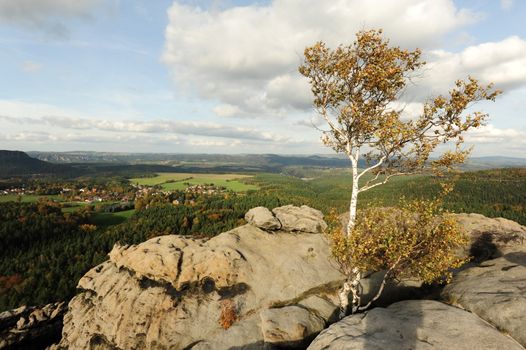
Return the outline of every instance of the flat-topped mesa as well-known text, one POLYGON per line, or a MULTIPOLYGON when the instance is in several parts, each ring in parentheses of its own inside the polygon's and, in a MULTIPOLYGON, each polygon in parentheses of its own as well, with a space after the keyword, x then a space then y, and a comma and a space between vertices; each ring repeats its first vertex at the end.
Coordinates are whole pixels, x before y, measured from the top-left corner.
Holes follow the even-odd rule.
POLYGON ((330 249, 322 231, 327 227, 321 212, 308 207, 285 206, 272 211, 261 207, 250 210, 247 214, 248 224, 220 234, 208 240, 172 235, 156 237, 138 245, 126 246, 115 246, 109 255, 110 259, 89 271, 78 283, 81 293, 72 299, 64 323, 63 337, 58 348, 89 349, 95 343, 118 349, 156 349, 160 348, 225 349, 250 345, 255 349, 269 348, 272 344, 304 347, 338 312, 336 293, 344 278, 330 260, 330 249), (284 316, 289 320, 285 330, 282 326, 284 316))

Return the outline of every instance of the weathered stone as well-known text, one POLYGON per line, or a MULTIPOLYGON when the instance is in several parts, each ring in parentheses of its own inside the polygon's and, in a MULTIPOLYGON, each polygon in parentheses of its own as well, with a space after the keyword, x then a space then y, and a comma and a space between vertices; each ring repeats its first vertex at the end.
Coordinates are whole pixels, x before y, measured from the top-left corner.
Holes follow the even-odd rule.
MULTIPOLYGON (((427 295, 430 291, 426 288, 421 280, 413 279, 404 279, 400 281, 388 281, 385 286, 381 294, 380 298, 376 300, 374 305, 381 306, 386 306, 398 301, 410 299, 419 299, 427 295)), ((385 270, 372 273, 363 278, 360 283, 362 288, 361 303, 362 307, 366 305, 377 295, 386 272, 385 270)))
POLYGON ((44 310, 40 309, 37 309, 31 313, 30 317, 34 317, 37 323, 38 322, 42 322, 48 320, 49 317, 45 314, 44 310))
POLYGON ((321 297, 317 295, 313 295, 297 303, 301 306, 308 309, 312 312, 320 317, 328 323, 333 323, 338 319, 339 311, 339 300, 336 299, 330 300, 326 297, 321 297))
POLYGON ((287 306, 280 308, 275 308, 263 310, 260 314, 261 320, 261 329, 263 336, 265 342, 283 347, 292 347, 294 348, 303 347, 309 343, 325 326, 325 321, 305 308, 297 306, 287 306))
POLYGON ((15 349, 19 348, 26 349, 42 349, 54 342, 59 341, 62 324, 62 318, 64 311, 64 303, 57 303, 49 304, 42 307, 33 307, 23 306, 14 310, 11 310, 0 313, 0 349, 15 349), (52 319, 48 314, 56 314, 52 319))
POLYGON ((392 350, 451 349, 461 350, 484 349, 501 349, 516 350, 523 349, 517 342, 495 329, 475 315, 466 311, 436 301, 424 300, 412 300, 395 303, 387 308, 375 308, 364 314, 356 314, 345 318, 320 333, 307 349, 318 350, 388 349, 392 350))
POLYGON ((481 317, 501 330, 509 334, 521 344, 526 347, 526 252, 516 252, 507 254, 500 258, 486 261, 480 265, 463 270, 455 276, 452 283, 446 286, 442 293, 444 299, 454 304, 459 305, 481 317))
MULTIPOLYGON (((110 254, 110 259, 84 275, 77 286, 83 291, 71 300, 64 322, 63 338, 59 346, 72 349, 87 349, 89 344, 94 342, 122 349, 194 348, 199 349, 264 349, 270 347, 264 341, 259 314, 264 309, 294 305, 314 295, 329 299, 334 298, 344 278, 330 261, 330 250, 324 235, 301 232, 295 234, 279 231, 270 234, 252 225, 245 225, 205 241, 177 236, 161 236, 135 246, 123 247, 116 246, 110 254), (223 321, 232 316, 236 319, 233 323, 223 321), (230 311, 225 314, 225 302, 230 311)), ((305 217, 313 216, 310 208, 304 207, 305 217)))
POLYGON ((16 325, 16 329, 18 330, 22 330, 20 329, 26 328, 26 323, 27 321, 25 317, 21 317, 17 322, 16 325))
POLYGON ((485 260, 499 257, 509 252, 526 251, 526 227, 508 219, 500 218, 489 218, 479 214, 472 213, 470 214, 457 214, 455 215, 460 224, 467 232, 470 238, 470 245, 464 251, 462 255, 474 257, 475 261, 481 262, 485 260))
POLYGON ((245 215, 245 220, 250 224, 265 230, 277 230, 281 228, 281 224, 279 220, 275 217, 269 209, 265 207, 256 207, 249 210, 245 215))
POLYGON ((284 231, 298 231, 314 233, 323 233, 327 227, 327 225, 323 219, 323 215, 321 211, 305 206, 298 207, 291 205, 281 206, 283 207, 274 208, 272 211, 280 222, 284 231))
MULTIPOLYGON (((338 312, 337 292, 344 278, 337 270, 330 256, 330 249, 322 232, 326 227, 321 212, 307 207, 284 206, 273 211, 283 227, 270 234, 253 224, 245 225, 207 240, 176 236, 158 237, 138 245, 123 247, 115 246, 109 260, 89 271, 79 282, 80 293, 71 301, 64 322, 63 339, 55 349, 187 349, 202 350, 275 349, 281 346, 305 346, 305 342, 320 329, 320 325, 333 322, 338 312)), ((346 326, 337 332, 342 339, 326 341, 333 330, 322 332, 327 349, 351 349, 374 348, 403 349, 452 348, 456 349, 481 348, 515 349, 519 345, 472 314, 437 302, 421 302, 422 304, 393 305, 386 309, 376 308, 365 314, 352 316, 343 321, 352 323, 350 329, 346 326)), ((364 302, 375 293, 382 274, 377 273, 361 281, 364 288, 364 302)), ((381 305, 402 298, 399 287, 389 287, 381 305)), ((519 232, 507 224, 500 226, 503 232, 519 232)), ((401 287, 419 291, 417 284, 401 287)), ((516 270, 519 266, 505 265, 508 271, 516 270)), ((514 243, 504 248, 521 247, 514 243)), ((518 258, 507 254, 508 259, 518 258)), ((525 310, 520 304, 517 310, 525 310)))
POLYGON ((65 302, 58 302, 60 303, 56 304, 56 307, 49 310, 48 311, 50 315, 49 317, 50 319, 54 319, 58 317, 62 317, 63 313, 65 312, 66 306, 65 302))

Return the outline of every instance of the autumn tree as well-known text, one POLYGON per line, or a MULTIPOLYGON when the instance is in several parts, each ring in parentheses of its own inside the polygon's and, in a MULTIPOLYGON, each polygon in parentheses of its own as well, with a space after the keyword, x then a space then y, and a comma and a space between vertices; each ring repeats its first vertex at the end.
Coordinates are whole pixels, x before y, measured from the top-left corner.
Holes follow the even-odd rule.
MULTIPOLYGON (((305 49, 303 63, 299 68, 300 73, 309 79, 314 99, 314 107, 326 124, 326 129, 322 129, 322 142, 338 153, 344 153, 350 160, 352 171, 352 187, 349 206, 349 218, 343 233, 348 239, 352 238, 356 224, 358 199, 360 193, 384 184, 395 176, 419 173, 429 170, 439 172, 464 162, 470 151, 462 148, 463 136, 467 131, 484 124, 488 115, 480 112, 465 113, 474 102, 493 99, 500 93, 490 85, 484 86, 471 76, 465 80, 458 80, 446 96, 440 95, 425 102, 419 117, 409 118, 403 115, 404 104, 401 98, 410 78, 425 65, 419 49, 411 51, 392 46, 382 36, 382 30, 359 31, 353 44, 330 49, 322 41, 305 49), (436 156, 437 147, 442 144, 451 144, 451 149, 436 156), (365 159, 365 167, 359 168, 359 159, 365 159), (437 157, 430 161, 431 154, 437 157)), ((340 294, 343 309, 347 308, 347 295, 353 293, 353 304, 357 303, 359 282, 363 271, 360 267, 360 261, 355 261, 340 294)))

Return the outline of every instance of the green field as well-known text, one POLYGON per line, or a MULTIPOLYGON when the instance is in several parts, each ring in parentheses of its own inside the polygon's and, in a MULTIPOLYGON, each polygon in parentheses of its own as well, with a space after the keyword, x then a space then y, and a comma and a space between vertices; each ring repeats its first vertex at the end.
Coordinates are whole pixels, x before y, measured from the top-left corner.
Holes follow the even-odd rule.
MULTIPOLYGON (((27 203, 32 202, 36 202, 40 199, 42 198, 46 198, 50 200, 59 200, 59 196, 57 195, 21 195, 21 202, 27 203)), ((0 196, 0 203, 2 202, 17 201, 19 196, 14 194, 10 194, 8 195, 4 195, 0 196)))
POLYGON ((109 213, 95 213, 92 218, 93 223, 97 226, 105 226, 105 227, 113 225, 121 224, 128 219, 135 213, 135 209, 132 209, 124 211, 109 213))
POLYGON ((130 179, 130 183, 147 186, 152 186, 159 185, 166 190, 183 190, 189 186, 197 185, 212 184, 219 187, 224 187, 229 190, 236 192, 245 192, 251 190, 257 190, 258 186, 251 184, 246 184, 239 180, 250 178, 252 177, 251 175, 233 174, 209 174, 187 173, 158 173, 156 177, 142 178, 136 178, 130 179))
MULTIPOLYGON (((61 210, 65 213, 72 213, 85 206, 91 204, 86 202, 65 202, 57 195, 21 195, 21 202, 28 203, 32 203, 36 202, 40 199, 46 199, 58 202, 65 206, 61 210)), ((134 209, 112 213, 95 213, 93 218, 94 222, 97 226, 106 226, 120 224, 130 217, 135 211, 134 209)), ((4 195, 0 197, 0 202, 18 201, 18 195, 4 195)), ((102 204, 109 205, 114 204, 119 202, 105 202, 102 204)))

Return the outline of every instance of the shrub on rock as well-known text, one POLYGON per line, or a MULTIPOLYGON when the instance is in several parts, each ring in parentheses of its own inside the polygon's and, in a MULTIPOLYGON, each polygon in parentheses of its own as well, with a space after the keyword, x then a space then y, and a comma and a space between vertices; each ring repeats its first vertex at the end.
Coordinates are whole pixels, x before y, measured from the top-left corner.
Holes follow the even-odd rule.
POLYGON ((328 233, 331 240, 332 253, 342 272, 346 275, 383 270, 387 271, 376 296, 362 308, 366 308, 380 296, 387 281, 392 279, 417 278, 427 283, 439 281, 448 281, 451 277, 450 269, 461 266, 467 259, 458 257, 456 251, 467 244, 467 238, 453 215, 443 212, 440 208, 440 200, 416 200, 409 202, 402 202, 400 208, 369 208, 359 211, 352 235, 346 236, 340 222, 333 213, 328 233))

